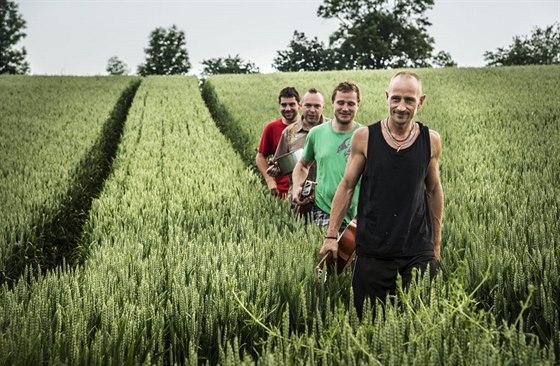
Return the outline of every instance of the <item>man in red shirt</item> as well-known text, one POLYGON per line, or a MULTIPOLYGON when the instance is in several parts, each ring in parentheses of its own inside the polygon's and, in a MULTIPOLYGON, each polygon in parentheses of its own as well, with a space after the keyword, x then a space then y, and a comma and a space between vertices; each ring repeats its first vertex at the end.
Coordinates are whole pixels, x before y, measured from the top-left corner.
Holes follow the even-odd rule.
POLYGON ((270 122, 264 127, 256 158, 256 164, 261 174, 265 180, 271 194, 281 198, 285 198, 289 189, 289 176, 281 176, 274 178, 267 174, 268 165, 267 158, 275 153, 283 131, 286 127, 298 120, 299 116, 300 99, 299 94, 295 88, 291 87, 282 88, 278 98, 279 104, 279 109, 282 116, 280 119, 270 122))

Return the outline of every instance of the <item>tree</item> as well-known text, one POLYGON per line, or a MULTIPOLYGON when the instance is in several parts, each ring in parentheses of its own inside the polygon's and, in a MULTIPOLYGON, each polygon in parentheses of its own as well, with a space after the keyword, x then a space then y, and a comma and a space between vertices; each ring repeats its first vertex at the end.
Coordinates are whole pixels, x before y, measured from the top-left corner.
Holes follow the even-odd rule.
POLYGON ((439 51, 437 54, 433 55, 431 64, 435 67, 456 67, 457 63, 453 60, 451 54, 447 52, 443 51, 439 51))
POLYGON ((513 44, 506 48, 498 48, 496 52, 492 52, 488 51, 484 52, 484 58, 488 66, 524 65, 539 64, 560 64, 560 23, 557 22, 543 29, 535 27, 530 37, 524 36, 525 37, 515 36, 513 39, 513 44))
POLYGON ((429 66, 434 40, 427 34, 427 27, 431 25, 424 13, 433 6, 434 0, 389 1, 385 0, 325 0, 324 4, 319 7, 317 14, 325 19, 336 18, 342 22, 339 28, 330 38, 331 47, 336 50, 339 63, 346 69, 370 69, 412 67, 424 67, 429 66))
POLYGON ((273 61, 272 67, 281 72, 298 71, 321 71, 337 69, 338 66, 334 51, 325 47, 323 43, 318 41, 317 36, 309 41, 303 32, 294 31, 293 38, 288 46, 288 50, 277 51, 277 55, 273 61))
POLYGON ((204 66, 201 76, 204 79, 211 75, 222 74, 252 74, 260 72, 259 68, 252 62, 241 59, 239 55, 232 57, 229 54, 227 58, 215 58, 204 60, 201 62, 204 66))
POLYGON ((15 2, 6 0, 0 0, 0 74, 24 74, 29 72, 29 63, 25 60, 26 52, 24 47, 18 50, 14 46, 27 35, 22 30, 25 29, 26 23, 22 16, 18 12, 18 6, 15 2))
POLYGON ((109 74, 110 75, 127 75, 129 71, 128 65, 124 62, 119 59, 115 55, 108 60, 106 70, 109 74))
POLYGON ((167 75, 186 74, 189 70, 191 66, 186 48, 185 33, 174 25, 170 28, 166 29, 159 27, 150 33, 149 47, 145 49, 146 57, 146 62, 138 66, 138 74, 143 76, 152 75, 167 75))

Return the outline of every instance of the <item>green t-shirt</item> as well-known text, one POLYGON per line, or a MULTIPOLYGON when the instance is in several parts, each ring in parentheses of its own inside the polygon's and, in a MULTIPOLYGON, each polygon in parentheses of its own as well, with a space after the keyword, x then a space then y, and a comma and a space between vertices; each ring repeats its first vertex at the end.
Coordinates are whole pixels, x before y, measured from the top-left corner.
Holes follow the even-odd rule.
MULTIPOLYGON (((311 129, 306 140, 302 158, 308 162, 316 161, 317 165, 317 185, 315 191, 315 204, 322 210, 330 214, 331 208, 332 200, 340 182, 344 175, 347 161, 350 155, 351 141, 353 134, 361 126, 358 122, 352 131, 342 133, 334 131, 331 120, 311 129)), ((348 223, 354 218, 357 212, 358 197, 360 188, 360 180, 355 189, 349 209, 344 221, 348 223)))

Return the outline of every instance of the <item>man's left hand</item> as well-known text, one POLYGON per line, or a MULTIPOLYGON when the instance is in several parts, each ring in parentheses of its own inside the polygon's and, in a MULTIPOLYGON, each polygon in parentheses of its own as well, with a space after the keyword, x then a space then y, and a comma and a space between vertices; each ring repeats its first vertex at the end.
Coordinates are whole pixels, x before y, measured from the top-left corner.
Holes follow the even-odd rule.
POLYGON ((276 177, 280 175, 280 168, 276 162, 269 166, 267 170, 267 174, 272 177, 276 177))

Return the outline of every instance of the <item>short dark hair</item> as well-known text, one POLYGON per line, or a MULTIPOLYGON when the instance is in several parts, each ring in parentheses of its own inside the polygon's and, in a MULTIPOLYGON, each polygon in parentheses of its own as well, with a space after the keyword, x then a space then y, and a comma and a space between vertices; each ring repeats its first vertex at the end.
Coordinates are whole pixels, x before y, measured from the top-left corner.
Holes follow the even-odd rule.
POLYGON ((356 83, 355 83, 351 81, 341 81, 335 88, 332 95, 332 102, 334 103, 337 92, 346 93, 352 92, 356 92, 357 96, 357 101, 359 105, 360 101, 360 90, 356 83))
POLYGON ((300 102, 300 97, 298 91, 293 87, 286 87, 281 90, 279 95, 278 98, 278 103, 282 102, 281 101, 281 98, 295 98, 298 103, 300 102))

